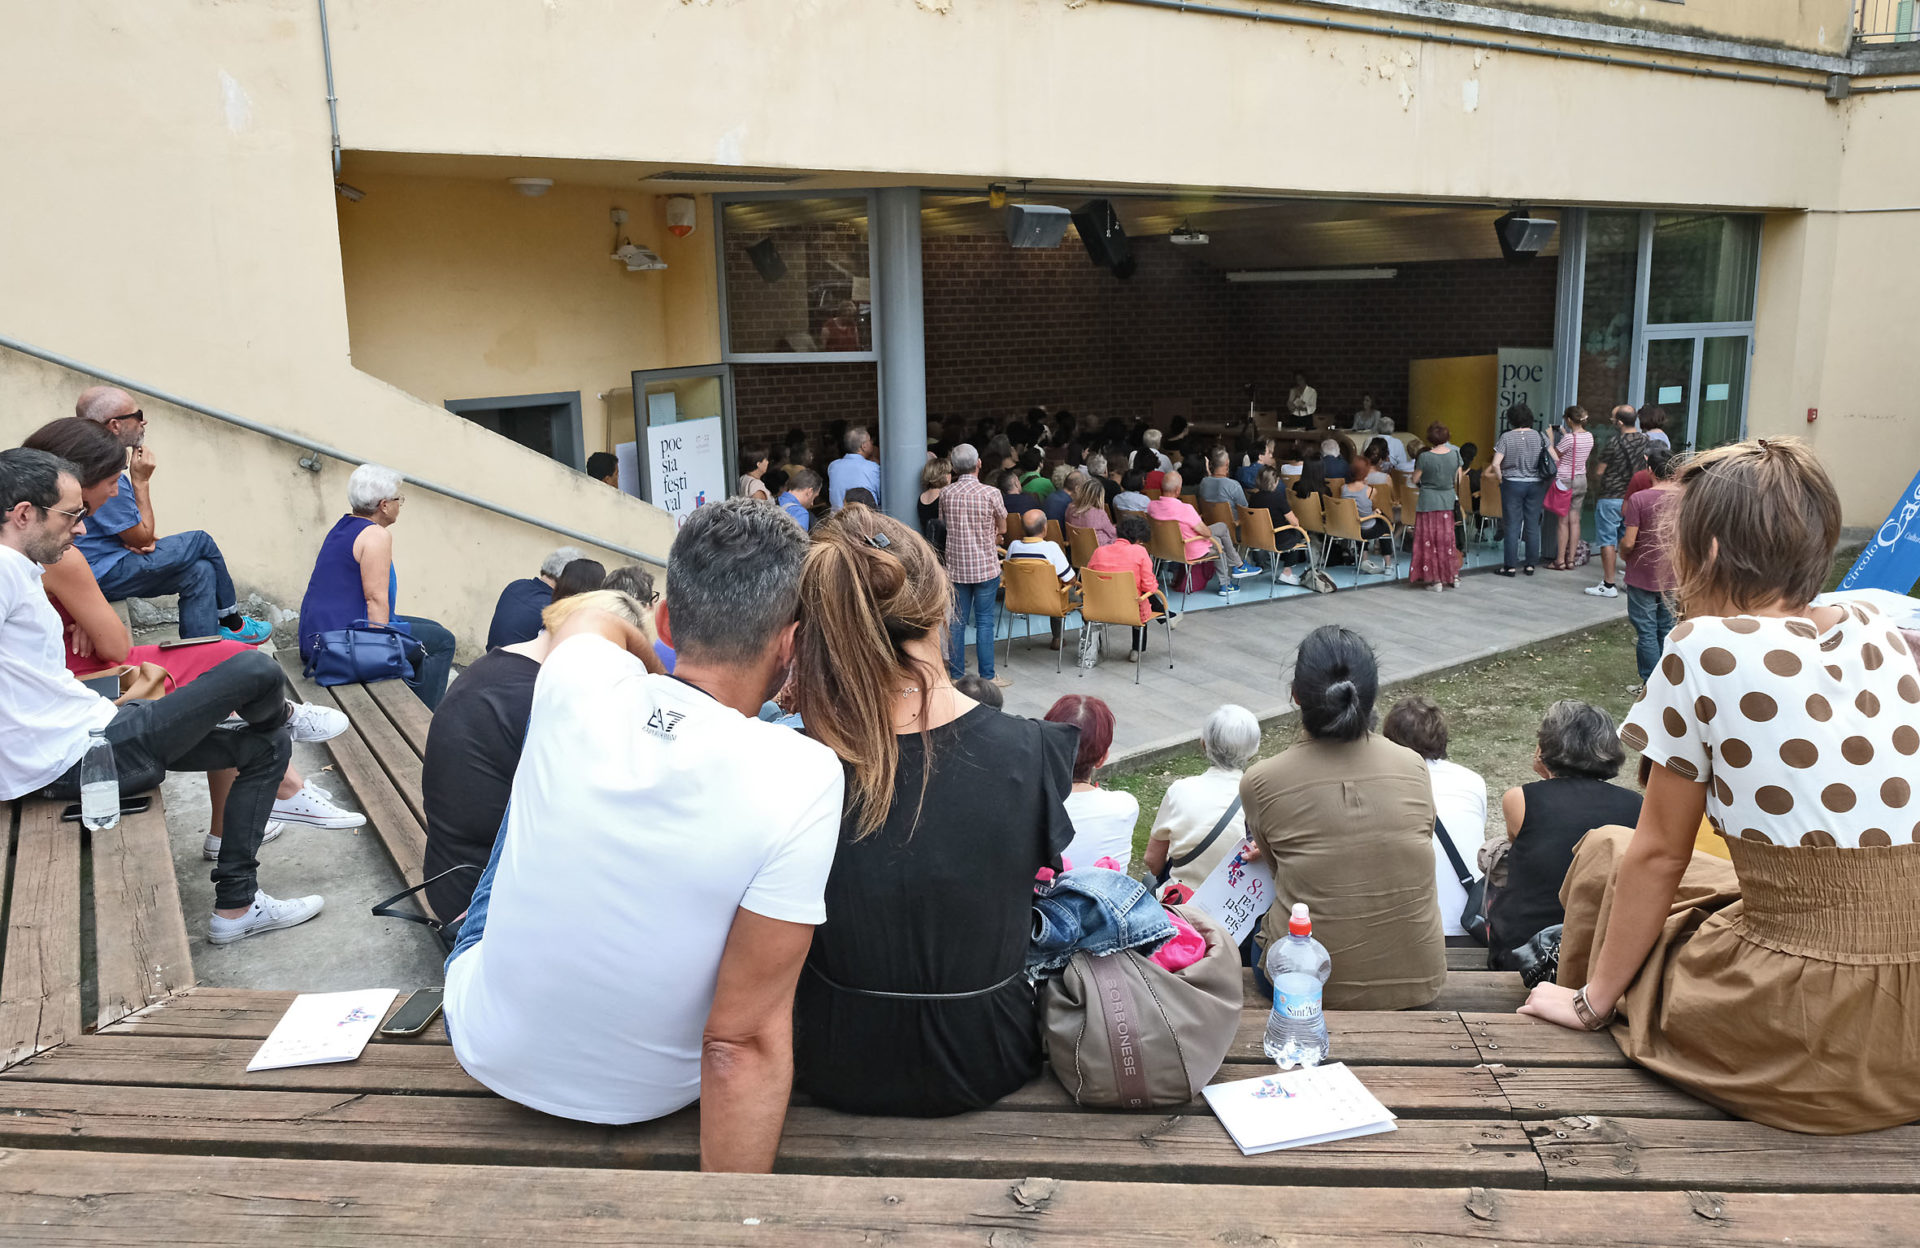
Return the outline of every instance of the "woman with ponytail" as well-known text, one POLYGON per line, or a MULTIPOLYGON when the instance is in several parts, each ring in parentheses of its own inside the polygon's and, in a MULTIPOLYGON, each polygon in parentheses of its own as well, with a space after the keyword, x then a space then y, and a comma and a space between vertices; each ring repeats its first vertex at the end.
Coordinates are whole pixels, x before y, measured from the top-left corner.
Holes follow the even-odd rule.
POLYGON ((1308 904, 1315 936, 1329 951, 1333 970, 1324 992, 1325 1008, 1345 1010, 1407 1009, 1425 1006, 1438 996, 1448 975, 1434 868, 1435 811, 1425 762, 1418 754, 1374 732, 1377 666, 1371 647, 1358 633, 1330 624, 1311 633, 1298 648, 1291 692, 1304 730, 1302 740, 1280 754, 1249 767, 1239 784, 1249 838, 1274 870, 1276 903, 1261 932, 1262 946, 1284 936, 1291 904, 1308 904))
POLYGON ((839 754, 848 772, 845 818, 826 894, 827 922, 819 928, 796 997, 795 1086, 821 1105, 856 1113, 939 1116, 987 1106, 1033 1079, 1042 1064, 1034 993, 1024 974, 1036 871, 1057 868, 1075 830, 1063 803, 1072 789, 1078 729, 1004 714, 958 693, 947 676, 942 647, 953 593, 936 554, 913 529, 864 506, 849 506, 815 529, 802 580, 793 687, 806 731, 839 754))

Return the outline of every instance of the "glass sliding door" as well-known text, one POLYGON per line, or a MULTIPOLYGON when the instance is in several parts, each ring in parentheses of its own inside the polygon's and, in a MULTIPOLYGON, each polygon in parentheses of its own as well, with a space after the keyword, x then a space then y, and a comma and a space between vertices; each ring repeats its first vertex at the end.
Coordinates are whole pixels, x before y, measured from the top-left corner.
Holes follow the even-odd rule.
POLYGON ((1699 341, 1700 377, 1691 445, 1692 449, 1705 450, 1743 438, 1745 429, 1744 420, 1748 367, 1751 354, 1751 339, 1746 333, 1703 337, 1699 341))

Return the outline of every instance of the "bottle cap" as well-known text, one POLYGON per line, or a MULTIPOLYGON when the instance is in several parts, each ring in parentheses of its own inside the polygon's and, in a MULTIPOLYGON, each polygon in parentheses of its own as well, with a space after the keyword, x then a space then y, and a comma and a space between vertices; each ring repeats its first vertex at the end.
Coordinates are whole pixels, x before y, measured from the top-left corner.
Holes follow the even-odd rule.
POLYGON ((1306 936, 1311 934, 1312 926, 1307 905, 1303 903, 1296 903, 1291 910, 1291 915, 1288 926, 1289 934, 1297 936, 1306 936))

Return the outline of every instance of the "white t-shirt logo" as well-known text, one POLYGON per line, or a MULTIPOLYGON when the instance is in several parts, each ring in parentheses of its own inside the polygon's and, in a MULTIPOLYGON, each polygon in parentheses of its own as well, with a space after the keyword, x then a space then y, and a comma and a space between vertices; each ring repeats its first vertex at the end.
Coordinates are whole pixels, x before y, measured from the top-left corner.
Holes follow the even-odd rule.
POLYGON ((655 708, 651 714, 646 726, 649 732, 663 739, 671 739, 671 735, 677 726, 686 716, 684 712, 655 708))

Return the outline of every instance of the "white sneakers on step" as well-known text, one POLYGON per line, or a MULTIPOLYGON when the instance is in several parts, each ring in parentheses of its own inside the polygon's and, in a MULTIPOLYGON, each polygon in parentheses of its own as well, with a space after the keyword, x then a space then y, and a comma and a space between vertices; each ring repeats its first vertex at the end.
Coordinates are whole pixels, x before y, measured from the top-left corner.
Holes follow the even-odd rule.
POLYGON ((277 899, 257 890, 251 906, 245 915, 231 919, 215 914, 210 917, 208 940, 215 945, 231 943, 250 936, 291 927, 307 922, 320 914, 324 907, 324 898, 316 895, 293 899, 277 899))
POLYGON ((344 713, 336 709, 308 703, 289 703, 290 708, 287 726, 294 742, 322 742, 341 735, 349 728, 350 722, 344 713))
MULTIPOLYGON (((224 838, 208 834, 203 841, 203 859, 210 861, 217 861, 224 838)), ((284 832, 284 824, 277 821, 269 821, 265 826, 264 834, 261 841, 262 846, 276 839, 284 832)))
POLYGON ((270 817, 276 821, 299 823, 322 828, 339 829, 357 828, 365 824, 366 818, 363 814, 346 809, 335 803, 328 792, 309 779, 299 792, 289 798, 276 800, 270 817))

